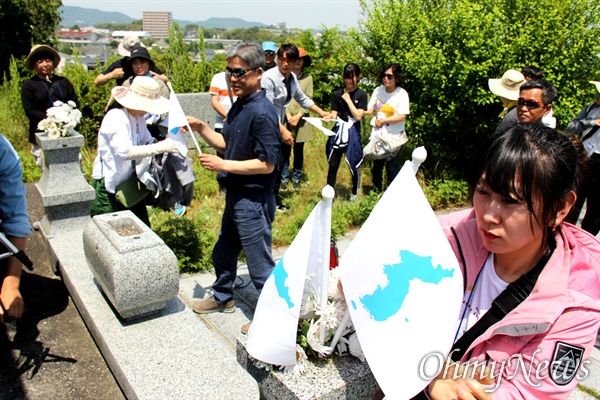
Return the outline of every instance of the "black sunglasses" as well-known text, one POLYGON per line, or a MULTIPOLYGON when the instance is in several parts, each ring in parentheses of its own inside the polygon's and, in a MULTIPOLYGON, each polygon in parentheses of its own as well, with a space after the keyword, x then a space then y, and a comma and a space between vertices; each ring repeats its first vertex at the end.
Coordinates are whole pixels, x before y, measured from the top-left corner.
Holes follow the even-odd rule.
POLYGON ((265 55, 271 56, 275 54, 275 52, 273 51, 265 51, 265 55))
POLYGON ((258 67, 253 68, 249 69, 237 68, 233 69, 229 67, 226 67, 225 71, 227 76, 229 77, 233 76, 239 79, 244 77, 248 72, 256 70, 258 67))
POLYGON ((386 79, 391 80, 395 78, 396 77, 392 74, 383 74, 382 76, 382 80, 384 78, 388 78, 386 79))
POLYGON ((540 107, 542 107, 543 106, 534 101, 530 101, 520 98, 517 100, 517 104, 520 106, 524 106, 531 110, 536 109, 540 107))

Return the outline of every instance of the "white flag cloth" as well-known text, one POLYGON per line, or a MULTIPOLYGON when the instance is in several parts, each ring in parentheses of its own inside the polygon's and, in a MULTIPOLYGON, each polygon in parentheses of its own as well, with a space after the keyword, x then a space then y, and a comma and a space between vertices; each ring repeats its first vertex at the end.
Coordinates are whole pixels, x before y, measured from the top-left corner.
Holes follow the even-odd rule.
POLYGON ((440 358, 436 354, 444 358, 452 346, 462 299, 462 275, 455 256, 414 175, 413 165, 407 161, 401 171, 383 195, 343 256, 339 266, 345 296, 363 352, 376 379, 388 399, 409 399, 421 391, 436 374, 440 358))
POLYGON ((310 273, 316 273, 310 281, 315 285, 316 293, 320 293, 319 285, 323 284, 320 278, 321 274, 317 272, 323 264, 322 244, 325 237, 329 240, 330 232, 325 232, 324 226, 325 204, 322 200, 315 207, 291 244, 277 264, 265 284, 260 295, 247 339, 247 351, 254 358, 266 363, 277 365, 296 365, 296 339, 299 316, 306 277, 310 273))
MULTIPOLYGON (((324 127, 323 123, 321 118, 311 117, 303 117, 302 119, 304 120, 318 129, 326 135, 329 136, 334 136, 336 133, 329 129, 324 127)), ((344 121, 338 118, 338 121, 344 122, 344 121)))
POLYGON ((171 88, 169 103, 170 103, 168 115, 166 121, 168 129, 168 136, 176 142, 180 153, 184 156, 186 156, 188 151, 186 138, 184 133, 179 128, 188 125, 187 119, 183 111, 175 93, 173 92, 170 83, 168 88, 171 88))

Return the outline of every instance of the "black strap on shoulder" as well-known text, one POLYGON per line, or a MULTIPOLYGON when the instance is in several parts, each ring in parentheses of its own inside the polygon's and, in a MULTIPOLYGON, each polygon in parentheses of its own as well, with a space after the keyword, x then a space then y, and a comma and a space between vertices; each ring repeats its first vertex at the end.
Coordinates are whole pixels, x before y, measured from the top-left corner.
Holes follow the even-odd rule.
POLYGON ((492 306, 479 321, 463 334, 454 344, 452 348, 451 357, 452 361, 459 361, 476 338, 482 335, 489 327, 503 319, 506 315, 512 311, 529 296, 540 274, 552 253, 550 248, 539 261, 535 267, 512 283, 493 301, 492 306))

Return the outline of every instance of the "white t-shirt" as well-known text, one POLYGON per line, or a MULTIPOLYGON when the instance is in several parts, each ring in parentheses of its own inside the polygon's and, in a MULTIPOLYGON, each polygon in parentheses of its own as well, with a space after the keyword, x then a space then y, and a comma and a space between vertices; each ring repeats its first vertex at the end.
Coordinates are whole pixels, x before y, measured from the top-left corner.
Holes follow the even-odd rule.
MULTIPOLYGON (((375 117, 371 121, 371 125, 375 127, 375 118, 379 117, 378 119, 395 114, 403 114, 407 115, 410 113, 409 108, 409 97, 407 92, 402 88, 398 87, 391 93, 386 92, 384 85, 375 88, 368 105, 368 110, 375 110, 375 117), (381 110, 384 105, 386 105, 383 112, 381 110)), ((405 129, 405 120, 391 124, 386 124, 388 132, 396 134, 403 132, 405 129)))
MULTIPOLYGON (((228 113, 232 106, 231 98, 230 100, 226 79, 225 72, 221 72, 214 75, 211 81, 209 89, 209 93, 215 96, 219 96, 219 102, 228 113)), ((222 129, 223 127, 224 118, 217 112, 215 112, 215 128, 222 129)), ((234 103, 237 97, 232 95, 234 103)))
POLYGON ((472 288, 469 288, 464 295, 460 317, 459 317, 457 333, 455 341, 457 340, 480 319, 491 307, 492 303, 498 295, 504 291, 509 284, 497 276, 494 266, 494 254, 490 253, 472 288))
POLYGON ((129 113, 126 108, 116 108, 109 111, 105 116, 100 126, 98 137, 98 154, 94 162, 93 171, 92 175, 94 179, 100 179, 104 176, 106 190, 110 193, 115 193, 117 186, 129 178, 133 172, 133 166, 132 161, 126 158, 133 146, 149 144, 154 140, 148 130, 143 116, 134 116, 129 113))

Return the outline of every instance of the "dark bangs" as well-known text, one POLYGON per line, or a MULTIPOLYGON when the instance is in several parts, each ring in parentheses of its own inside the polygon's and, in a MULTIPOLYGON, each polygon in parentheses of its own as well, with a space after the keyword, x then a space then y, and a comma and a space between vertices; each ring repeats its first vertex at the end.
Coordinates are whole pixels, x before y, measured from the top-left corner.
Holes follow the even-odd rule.
POLYGON ((530 213, 530 222, 532 229, 534 219, 542 227, 553 229, 557 213, 563 208, 566 195, 571 191, 576 191, 579 180, 579 153, 569 137, 550 128, 531 123, 518 123, 507 130, 494 136, 487 151, 475 183, 484 175, 486 184, 495 192, 506 198, 514 198, 525 202, 530 213))

